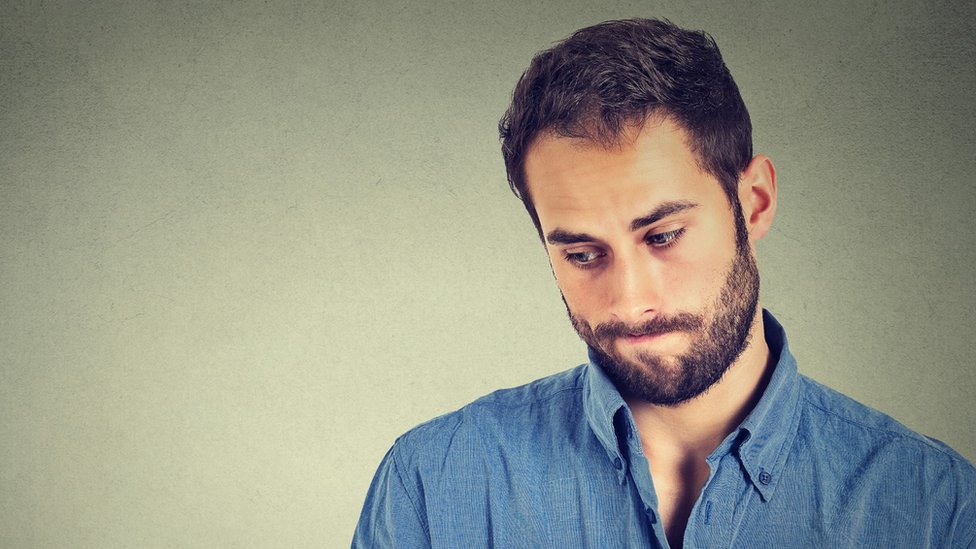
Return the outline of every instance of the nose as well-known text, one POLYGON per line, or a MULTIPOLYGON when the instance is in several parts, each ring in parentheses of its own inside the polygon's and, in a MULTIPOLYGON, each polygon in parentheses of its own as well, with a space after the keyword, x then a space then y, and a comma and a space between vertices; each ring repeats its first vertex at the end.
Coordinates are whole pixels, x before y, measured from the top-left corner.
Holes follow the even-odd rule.
POLYGON ((614 317, 627 324, 634 324, 651 318, 660 310, 662 294, 660 264, 649 257, 641 257, 636 253, 633 257, 616 257, 613 264, 612 283, 612 297, 611 310, 614 317))

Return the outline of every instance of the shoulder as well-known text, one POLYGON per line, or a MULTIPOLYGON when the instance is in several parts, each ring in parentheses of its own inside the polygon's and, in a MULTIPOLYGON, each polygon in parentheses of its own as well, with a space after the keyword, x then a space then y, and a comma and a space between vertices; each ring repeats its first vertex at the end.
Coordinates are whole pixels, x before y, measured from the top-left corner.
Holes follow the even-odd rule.
POLYGON ((583 365, 516 387, 497 390, 474 401, 459 409, 424 422, 409 430, 397 439, 392 450, 398 463, 408 469, 422 467, 425 462, 438 462, 451 452, 465 454, 478 451, 491 439, 510 445, 548 428, 554 423, 582 413, 583 365))
POLYGON ((942 442, 914 431, 893 418, 804 376, 799 376, 803 387, 803 424, 798 434, 805 439, 805 449, 825 460, 841 463, 856 473, 859 481, 870 483, 874 481, 886 484, 895 481, 915 488, 918 495, 927 494, 948 504, 950 500, 968 500, 970 505, 976 505, 976 467, 964 457, 942 442))
POLYGON ((918 433, 886 414, 859 402, 837 391, 801 375, 800 380, 804 387, 803 395, 806 412, 824 428, 834 430, 839 436, 845 432, 861 435, 857 438, 866 440, 896 443, 907 449, 911 448, 919 452, 941 456, 951 461, 961 461, 972 469, 972 465, 962 456, 940 441, 918 433))

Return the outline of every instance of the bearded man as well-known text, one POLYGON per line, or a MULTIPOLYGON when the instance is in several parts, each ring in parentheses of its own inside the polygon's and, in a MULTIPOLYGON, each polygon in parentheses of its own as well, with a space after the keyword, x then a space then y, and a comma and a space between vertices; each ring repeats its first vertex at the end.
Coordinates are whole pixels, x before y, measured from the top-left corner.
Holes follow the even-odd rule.
POLYGON ((354 547, 969 547, 976 545, 976 468, 951 449, 799 374, 781 325, 760 305, 755 243, 768 232, 776 211, 776 174, 770 158, 753 154, 749 114, 712 38, 657 20, 611 21, 584 29, 536 57, 515 88, 511 105, 499 125, 510 185, 525 206, 544 245, 574 328, 589 347, 588 364, 517 388, 499 391, 417 427, 399 438, 383 460, 371 486, 353 542, 354 547))

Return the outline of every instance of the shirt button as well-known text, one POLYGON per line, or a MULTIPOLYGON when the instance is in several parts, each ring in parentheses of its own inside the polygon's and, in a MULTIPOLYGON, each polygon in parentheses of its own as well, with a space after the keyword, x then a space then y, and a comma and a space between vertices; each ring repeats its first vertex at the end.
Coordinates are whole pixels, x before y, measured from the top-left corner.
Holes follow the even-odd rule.
POLYGON ((762 471, 759 476, 759 482, 764 485, 768 485, 772 480, 772 475, 766 471, 762 471))
POLYGON ((614 467, 618 470, 622 468, 622 462, 620 458, 619 457, 615 457, 613 463, 614 467))

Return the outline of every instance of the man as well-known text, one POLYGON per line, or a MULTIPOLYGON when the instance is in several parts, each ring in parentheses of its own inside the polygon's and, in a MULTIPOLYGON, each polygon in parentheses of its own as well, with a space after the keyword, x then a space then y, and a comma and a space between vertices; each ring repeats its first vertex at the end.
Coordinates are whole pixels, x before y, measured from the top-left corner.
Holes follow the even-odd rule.
POLYGON ((949 448, 798 374, 781 325, 760 306, 755 244, 770 228, 776 209, 776 174, 770 159, 752 154, 750 117, 712 39, 656 20, 611 21, 582 30, 535 58, 518 84, 500 127, 509 179, 540 234, 573 325, 590 350, 590 363, 515 389, 499 391, 409 431, 394 444, 374 477, 353 542, 356 547, 976 547, 976 468, 949 448))

